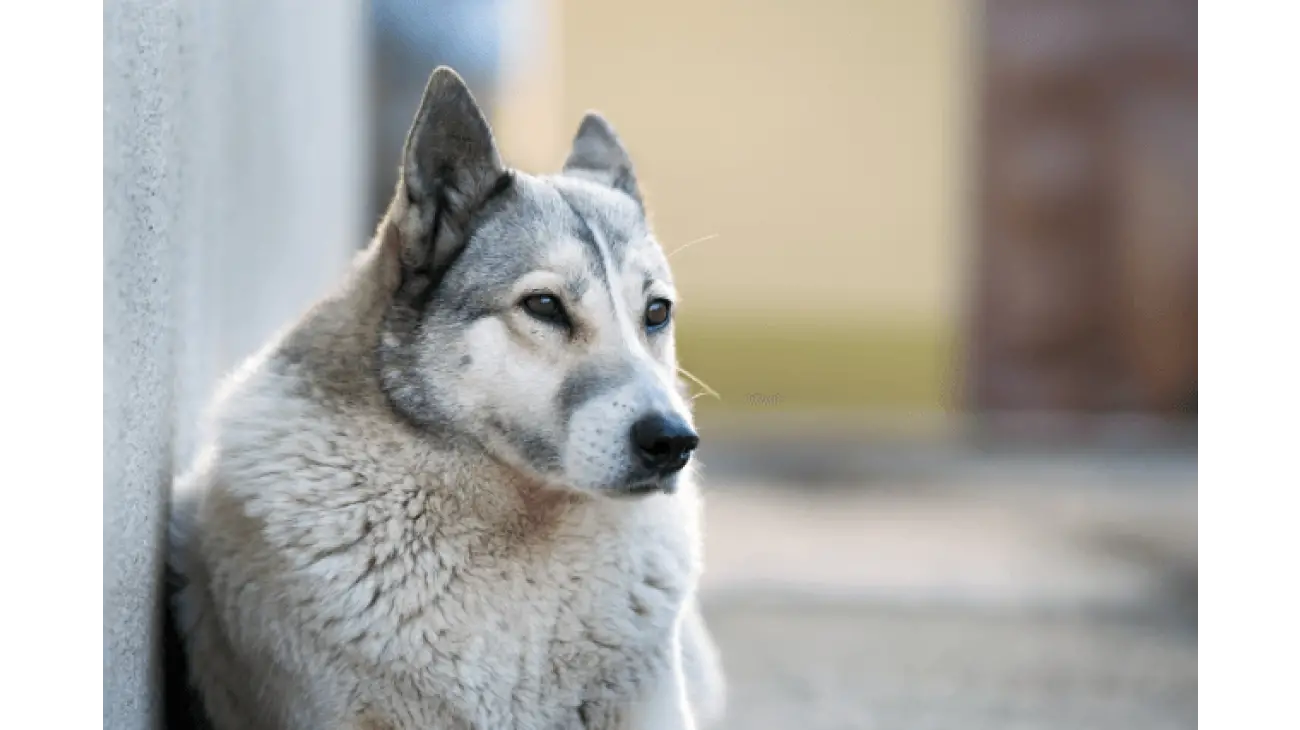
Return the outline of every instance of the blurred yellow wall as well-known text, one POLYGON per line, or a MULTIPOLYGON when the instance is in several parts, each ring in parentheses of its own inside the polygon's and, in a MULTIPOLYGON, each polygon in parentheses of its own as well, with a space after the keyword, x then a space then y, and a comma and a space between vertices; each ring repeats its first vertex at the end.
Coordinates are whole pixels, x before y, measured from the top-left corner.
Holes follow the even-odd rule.
POLYGON ((900 363, 901 372, 861 386, 888 391, 890 378, 921 378, 926 400, 948 389, 945 358, 960 301, 966 125, 966 3, 954 0, 654 1, 548 0, 550 24, 530 61, 512 75, 497 123, 507 155, 523 168, 555 169, 583 111, 594 107, 606 113, 631 149, 660 239, 669 250, 705 236, 717 235, 674 256, 674 267, 685 302, 684 317, 732 323, 814 323, 821 331, 869 329, 920 336, 922 365, 900 363))

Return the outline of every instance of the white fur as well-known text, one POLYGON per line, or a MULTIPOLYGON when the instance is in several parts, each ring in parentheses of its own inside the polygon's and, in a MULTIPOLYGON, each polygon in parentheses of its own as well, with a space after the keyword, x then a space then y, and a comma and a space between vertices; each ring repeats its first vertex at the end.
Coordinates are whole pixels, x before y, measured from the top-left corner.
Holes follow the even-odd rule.
MULTIPOLYGON (((195 683, 217 730, 351 728, 373 730, 460 728, 691 730, 720 712, 721 681, 712 647, 698 622, 693 593, 700 570, 699 499, 690 474, 683 474, 676 494, 623 500, 553 490, 523 479, 517 471, 476 451, 430 438, 396 417, 367 380, 337 382, 288 356, 281 341, 249 361, 222 393, 213 441, 195 467, 176 487, 171 564, 186 582, 175 603, 195 683)), ((364 356, 375 298, 384 296, 383 251, 376 247, 344 294, 318 308, 287 335, 306 338, 341 363, 364 356)))
POLYGON ((219 395, 210 443, 175 490, 168 565, 181 581, 172 604, 193 684, 215 730, 696 730, 721 714, 724 689, 718 661, 693 596, 701 568, 698 494, 689 469, 677 475, 673 493, 627 498, 635 466, 630 425, 650 410, 691 416, 679 392, 672 338, 642 333, 645 277, 670 278, 657 245, 619 272, 602 238, 598 255, 611 280, 566 303, 589 323, 575 339, 523 311, 512 288, 541 284, 559 290, 589 268, 586 249, 563 235, 577 210, 561 204, 561 186, 620 221, 624 244, 644 227, 630 163, 608 124, 593 114, 583 120, 570 166, 605 185, 506 176, 485 119, 458 75, 443 68, 433 73, 403 155, 402 182, 373 245, 360 258, 346 283, 240 369, 219 395), (462 279, 459 290, 429 278, 466 246, 470 209, 504 182, 534 204, 527 220, 485 214, 478 235, 484 254, 510 245, 549 250, 551 259, 517 258, 535 268, 485 288, 481 279, 462 279), (609 369, 611 379, 560 409, 565 384, 609 369), (449 316, 475 295, 497 299, 473 319, 449 316), (429 291, 451 299, 441 308, 416 303, 429 291))

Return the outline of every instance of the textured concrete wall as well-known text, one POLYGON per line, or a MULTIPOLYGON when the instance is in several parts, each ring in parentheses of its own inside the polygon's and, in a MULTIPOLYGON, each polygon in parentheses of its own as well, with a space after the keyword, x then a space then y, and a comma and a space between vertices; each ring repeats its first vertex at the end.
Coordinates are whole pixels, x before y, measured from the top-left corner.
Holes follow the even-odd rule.
POLYGON ((191 458, 198 440, 198 413, 219 376, 308 304, 337 275, 371 223, 363 219, 364 90, 363 5, 343 0, 312 3, 311 13, 292 0, 201 2, 108 0, 104 8, 104 728, 146 728, 158 725, 160 696, 156 639, 162 540, 169 478, 191 458))

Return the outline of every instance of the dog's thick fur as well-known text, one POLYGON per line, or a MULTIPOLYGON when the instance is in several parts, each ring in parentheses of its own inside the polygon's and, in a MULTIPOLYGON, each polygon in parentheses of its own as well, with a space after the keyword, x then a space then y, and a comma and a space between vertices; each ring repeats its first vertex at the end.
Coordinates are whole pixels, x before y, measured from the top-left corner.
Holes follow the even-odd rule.
POLYGON ((699 502, 690 467, 674 475, 646 475, 629 455, 628 431, 634 419, 653 410, 691 421, 669 331, 650 331, 641 314, 648 298, 674 298, 665 257, 651 235, 627 153, 602 117, 584 118, 563 173, 538 178, 504 168, 485 120, 459 76, 435 70, 408 139, 396 196, 374 239, 339 288, 239 369, 216 398, 211 441, 192 470, 177 483, 171 529, 172 606, 191 681, 208 722, 218 730, 609 728, 680 730, 708 725, 723 709, 720 665, 693 598, 700 567, 699 502), (519 296, 543 290, 564 301, 568 324, 542 321, 519 306, 519 296))

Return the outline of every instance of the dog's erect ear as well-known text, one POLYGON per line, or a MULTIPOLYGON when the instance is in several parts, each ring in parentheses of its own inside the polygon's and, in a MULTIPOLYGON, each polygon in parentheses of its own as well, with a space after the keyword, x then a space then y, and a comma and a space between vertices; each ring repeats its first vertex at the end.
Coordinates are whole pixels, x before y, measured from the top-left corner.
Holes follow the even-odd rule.
POLYGON ((599 112, 589 111, 583 118, 573 142, 572 149, 563 168, 564 174, 588 179, 624 192, 640 204, 642 200, 630 157, 609 122, 599 112))
POLYGON ((478 206, 509 183, 510 178, 497 149, 488 123, 464 81, 451 68, 439 67, 431 74, 418 111, 405 143, 398 194, 407 196, 409 208, 401 229, 413 240, 404 240, 402 250, 403 265, 429 276, 448 263, 463 244, 466 224, 478 206))

